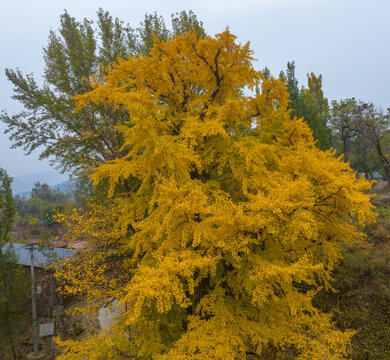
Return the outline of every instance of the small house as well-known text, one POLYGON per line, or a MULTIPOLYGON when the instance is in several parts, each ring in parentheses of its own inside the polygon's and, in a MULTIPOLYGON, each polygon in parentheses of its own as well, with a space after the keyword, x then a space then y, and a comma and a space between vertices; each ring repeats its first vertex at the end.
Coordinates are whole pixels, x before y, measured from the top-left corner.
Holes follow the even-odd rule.
MULTIPOLYGON (((57 308, 58 305, 62 305, 63 301, 61 295, 56 292, 56 283, 52 270, 47 267, 57 261, 64 259, 73 257, 76 254, 77 250, 57 247, 52 248, 46 247, 39 247, 33 244, 7 244, 3 247, 3 251, 5 251, 11 246, 12 246, 16 255, 18 263, 24 267, 27 279, 31 279, 31 261, 30 246, 33 246, 33 262, 35 282, 37 289, 37 311, 40 316, 52 316, 53 309, 57 308)), ((26 284, 26 291, 31 291, 31 284, 29 280, 26 284)))
POLYGON ((361 172, 360 171, 357 175, 358 178, 365 176, 367 180, 375 180, 377 181, 382 180, 386 180, 386 177, 378 172, 373 172, 372 174, 361 172))

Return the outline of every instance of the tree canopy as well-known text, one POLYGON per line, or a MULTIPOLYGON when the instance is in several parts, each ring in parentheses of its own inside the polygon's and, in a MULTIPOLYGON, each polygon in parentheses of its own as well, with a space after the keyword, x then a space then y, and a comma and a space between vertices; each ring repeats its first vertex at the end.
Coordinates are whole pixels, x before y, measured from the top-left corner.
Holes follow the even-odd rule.
POLYGON ((51 29, 47 45, 44 49, 44 59, 45 63, 43 80, 37 79, 31 74, 24 75, 19 69, 6 69, 6 76, 14 87, 14 98, 23 105, 25 111, 12 115, 4 111, 0 116, 0 121, 4 122, 14 147, 21 147, 28 155, 35 150, 40 151, 40 158, 48 158, 59 170, 79 175, 85 170, 124 154, 120 150, 123 143, 122 135, 117 131, 116 126, 123 123, 128 116, 125 110, 99 106, 92 104, 78 113, 74 112, 75 102, 73 96, 89 92, 92 88, 86 79, 93 75, 102 78, 107 70, 120 59, 149 53, 155 39, 168 40, 173 36, 192 29, 200 38, 205 36, 203 25, 192 11, 172 14, 172 30, 167 29, 162 17, 157 14, 147 14, 138 28, 133 28, 117 18, 113 18, 107 11, 100 9, 97 13, 97 28, 91 20, 78 21, 66 11, 60 16, 60 26, 57 32, 51 29))
POLYGON ((298 81, 295 74, 295 62, 293 61, 287 63, 287 67, 286 74, 282 71, 279 76, 286 81, 286 85, 289 93, 290 104, 288 106, 291 111, 291 117, 303 118, 307 123, 313 132, 313 135, 317 141, 317 146, 323 150, 329 149, 331 144, 330 131, 328 127, 328 123, 330 119, 328 100, 324 96, 322 88, 322 75, 317 76, 312 72, 307 74, 308 86, 307 88, 303 87, 300 90, 298 86, 298 81))
POLYGON ((0 248, 9 241, 9 237, 13 222, 15 214, 15 207, 12 194, 11 185, 12 179, 8 175, 4 169, 0 168, 0 248))
POLYGON ((4 169, 0 168, 0 356, 4 356, 6 352, 12 355, 12 360, 17 360, 17 352, 16 345, 21 332, 19 328, 23 327, 23 321, 25 318, 25 313, 21 310, 25 304, 27 299, 25 274, 23 268, 17 265, 17 259, 13 250, 12 246, 9 246, 10 234, 15 214, 15 206, 13 200, 11 186, 12 179, 8 175, 4 169), (6 243, 8 245, 5 249, 6 243))
POLYGON ((322 151, 316 147, 311 130, 304 121, 290 117, 288 92, 282 80, 264 76, 253 68, 253 54, 248 44, 237 44, 235 37, 227 30, 213 37, 198 37, 193 31, 166 41, 156 41, 148 56, 133 56, 112 65, 102 77, 91 76, 87 85, 92 91, 76 96, 78 117, 92 107, 131 115, 115 128, 123 141, 119 152, 96 168, 92 176, 94 183, 107 185, 107 200, 91 201, 88 213, 73 212, 58 217, 71 228, 68 236, 86 240, 89 246, 57 271, 65 293, 86 296, 92 305, 116 299, 122 312, 111 330, 80 342, 57 340, 65 349, 59 360, 94 359, 220 359, 226 360, 264 358, 271 347, 280 355, 287 352, 295 359, 343 359, 351 333, 336 330, 329 315, 320 312, 312 303, 313 296, 322 287, 330 287, 331 271, 340 258, 340 244, 356 241, 362 237, 359 226, 373 219, 369 195, 362 192, 371 186, 364 178, 357 179, 355 172, 332 151, 322 151))
POLYGON ((385 175, 390 183, 389 131, 389 113, 386 114, 380 109, 372 103, 351 98, 339 101, 332 101, 331 114, 331 127, 333 138, 333 143, 339 154, 343 154, 344 159, 349 162, 353 168, 368 175, 372 175, 375 172, 379 172, 385 175))

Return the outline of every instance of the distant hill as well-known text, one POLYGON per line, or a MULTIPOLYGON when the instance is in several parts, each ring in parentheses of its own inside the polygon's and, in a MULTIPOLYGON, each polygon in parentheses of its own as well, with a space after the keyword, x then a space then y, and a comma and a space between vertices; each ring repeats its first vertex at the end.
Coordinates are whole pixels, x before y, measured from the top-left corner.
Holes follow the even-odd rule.
POLYGON ((31 190, 34 185, 34 184, 24 182, 14 177, 11 187, 14 195, 18 194, 18 195, 27 191, 30 191, 31 193, 31 190))
POLYGON ((70 180, 69 180, 58 183, 60 184, 50 186, 53 190, 57 190, 60 191, 65 192, 65 193, 74 191, 76 187, 74 181, 70 180))
POLYGON ((42 172, 19 176, 14 176, 12 186, 13 194, 23 196, 27 198, 31 196, 31 191, 34 186, 36 182, 45 183, 49 185, 53 189, 59 189, 62 191, 64 191, 71 186, 71 181, 68 180, 69 177, 68 174, 61 174, 55 171, 44 171, 42 172))

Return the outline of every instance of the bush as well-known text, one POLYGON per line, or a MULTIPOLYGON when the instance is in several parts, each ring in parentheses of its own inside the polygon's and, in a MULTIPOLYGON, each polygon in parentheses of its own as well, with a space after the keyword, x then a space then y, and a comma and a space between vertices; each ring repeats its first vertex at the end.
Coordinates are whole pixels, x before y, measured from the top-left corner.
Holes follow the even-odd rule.
POLYGON ((335 322, 341 330, 352 329, 357 331, 352 340, 350 351, 351 359, 358 360, 365 360, 370 359, 381 360, 390 359, 390 349, 389 345, 390 331, 390 285, 388 280, 390 276, 390 242, 367 249, 357 246, 348 247, 344 249, 344 258, 337 268, 334 273, 335 278, 334 285, 336 293, 324 291, 318 294, 315 300, 316 305, 322 310, 333 314, 335 322))

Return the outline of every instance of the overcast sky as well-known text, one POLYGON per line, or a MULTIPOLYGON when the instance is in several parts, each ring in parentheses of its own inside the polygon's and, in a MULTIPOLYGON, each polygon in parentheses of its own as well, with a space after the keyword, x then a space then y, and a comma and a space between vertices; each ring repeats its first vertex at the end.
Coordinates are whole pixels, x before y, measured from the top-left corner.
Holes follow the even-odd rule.
MULTIPOLYGON (((300 85, 306 85, 306 73, 312 72, 323 75, 323 86, 326 98, 338 100, 353 97, 372 102, 384 108, 390 107, 390 20, 390 0, 201 0, 193 1, 155 0, 121 0, 102 1, 84 0, 66 1, 44 0, 0 1, 0 109, 13 113, 21 110, 20 104, 10 99, 12 88, 5 78, 4 69, 19 67, 24 73, 33 73, 40 78, 43 69, 42 48, 47 42, 49 30, 58 28, 60 15, 65 9, 79 20, 83 18, 96 19, 96 11, 100 7, 135 27, 143 20, 144 14, 156 11, 170 21, 170 14, 184 10, 193 10, 203 22, 208 33, 213 34, 223 31, 228 26, 233 34, 237 35, 240 42, 250 42, 258 62, 257 68, 269 67, 273 75, 277 76, 281 70, 286 68, 287 61, 294 60, 300 85)), ((47 161, 39 161, 36 154, 25 157, 20 149, 12 150, 8 137, 3 134, 4 125, 0 123, 0 166, 6 169, 13 176, 27 174, 50 169, 47 161)))

